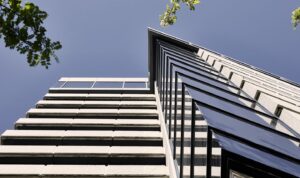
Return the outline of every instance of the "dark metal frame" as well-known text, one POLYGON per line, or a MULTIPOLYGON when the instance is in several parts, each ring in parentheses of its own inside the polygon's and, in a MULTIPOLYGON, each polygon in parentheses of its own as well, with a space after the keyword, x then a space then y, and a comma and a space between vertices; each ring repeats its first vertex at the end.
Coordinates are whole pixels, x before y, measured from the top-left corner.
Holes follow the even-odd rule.
MULTIPOLYGON (((154 80, 156 83, 162 105, 162 110, 164 114, 165 121, 168 126, 168 137, 172 140, 172 117, 174 121, 173 145, 173 159, 176 160, 177 122, 177 110, 179 80, 184 77, 199 83, 205 84, 226 93, 256 104, 256 100, 251 98, 239 95, 241 92, 240 88, 233 85, 229 81, 225 83, 215 79, 220 78, 227 80, 224 76, 213 73, 207 71, 209 65, 200 62, 195 54, 197 47, 188 43, 157 32, 150 31, 149 36, 149 58, 152 59, 149 64, 150 68, 150 91, 154 90, 154 80), (205 78, 221 84, 225 86, 234 88, 240 91, 236 93, 216 85, 211 84, 192 76, 187 75, 191 73, 205 78), (172 115, 172 109, 174 106, 174 115, 172 115), (173 99, 173 89, 174 91, 174 102, 173 99), (179 56, 183 54, 184 58, 179 56), (203 76, 203 72, 207 74, 203 76), (174 88, 173 83, 174 78, 174 88)), ((229 171, 234 170, 254 176, 275 177, 293 176, 285 172, 270 167, 236 154, 222 148, 222 164, 221 177, 229 177, 229 171), (249 172, 250 168, 255 173, 249 172)), ((250 120, 244 117, 236 115, 227 111, 217 108, 210 104, 201 102, 201 99, 195 98, 191 98, 192 106, 191 120, 190 177, 193 178, 195 172, 194 168, 195 162, 195 129, 196 111, 198 106, 204 106, 230 116, 235 119, 260 128, 267 131, 300 143, 300 138, 278 131, 272 128, 250 120)), ((193 90, 199 92, 203 92, 219 99, 238 106, 276 121, 279 118, 269 113, 265 113, 239 103, 227 99, 223 97, 181 81, 181 115, 180 120, 181 124, 180 135, 180 152, 178 176, 182 178, 183 176, 184 144, 185 112, 186 91, 193 90)), ((206 174, 208 178, 211 178, 211 174, 213 138, 213 134, 216 133, 263 151, 289 161, 300 164, 300 160, 267 147, 252 142, 248 140, 216 128, 208 126, 207 137, 207 167, 206 174)), ((210 70, 216 72, 216 70, 212 69, 210 70)))

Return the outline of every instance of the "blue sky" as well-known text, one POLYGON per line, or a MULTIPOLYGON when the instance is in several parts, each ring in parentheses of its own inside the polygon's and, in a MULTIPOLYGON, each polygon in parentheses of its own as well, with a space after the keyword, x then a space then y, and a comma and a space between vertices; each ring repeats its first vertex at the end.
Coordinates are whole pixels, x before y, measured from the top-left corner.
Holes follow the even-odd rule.
POLYGON ((147 77, 147 27, 151 27, 240 60, 291 80, 300 83, 300 59, 299 55, 300 37, 300 28, 293 30, 290 21, 291 11, 300 6, 300 1, 286 0, 253 0, 249 1, 231 0, 203 0, 192 14, 184 5, 178 16, 178 22, 173 26, 164 29, 159 26, 159 16, 163 11, 168 0, 91 0, 87 1, 81 0, 59 0, 43 1, 33 0, 40 8, 48 12, 49 16, 45 23, 48 30, 47 34, 54 40, 62 41, 63 48, 57 53, 60 59, 60 63, 53 63, 48 70, 41 67, 28 67, 25 56, 19 55, 14 51, 4 48, 2 38, 0 44, 0 79, 1 83, 0 94, 0 132, 13 127, 13 123, 20 117, 24 117, 27 110, 34 106, 36 102, 42 98, 50 87, 61 77, 147 77))

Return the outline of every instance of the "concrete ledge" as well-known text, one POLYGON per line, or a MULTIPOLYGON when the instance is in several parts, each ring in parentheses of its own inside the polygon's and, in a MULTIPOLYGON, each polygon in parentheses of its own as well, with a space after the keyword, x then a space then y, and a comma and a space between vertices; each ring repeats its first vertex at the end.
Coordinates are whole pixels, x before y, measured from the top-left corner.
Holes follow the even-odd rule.
POLYGON ((10 139, 8 138, 22 139, 29 138, 33 139, 37 138, 54 139, 65 139, 72 138, 77 139, 92 138, 100 140, 105 139, 110 139, 108 140, 117 139, 131 139, 154 140, 158 140, 162 139, 162 135, 160 131, 149 131, 145 132, 137 131, 85 131, 81 130, 75 131, 67 130, 69 131, 57 130, 7 130, 1 135, 1 139, 10 139))
POLYGON ((146 116, 157 117, 157 110, 155 109, 103 109, 52 109, 46 108, 48 109, 43 109, 37 108, 39 109, 30 109, 27 113, 27 117, 79 117, 107 117, 116 117, 120 116, 124 117, 126 116, 139 117, 146 116))
POLYGON ((126 101, 126 100, 133 101, 155 101, 155 96, 152 94, 121 94, 117 93, 113 94, 97 93, 99 94, 87 93, 47 93, 44 98, 46 100, 71 100, 100 100, 119 101, 123 100, 126 101))
POLYGON ((82 177, 86 178, 99 177, 128 177, 126 178, 133 177, 140 177, 147 178, 145 177, 165 178, 170 177, 166 166, 159 166, 161 165, 156 166, 136 165, 123 165, 125 166, 111 165, 107 166, 101 165, 0 165, 0 177, 10 177, 8 178, 17 177, 37 177, 42 178, 51 177, 62 177, 66 178, 75 177, 82 177))
POLYGON ((24 145, 20 146, 12 145, 0 145, 0 158, 10 156, 16 157, 25 156, 37 156, 41 157, 48 156, 52 156, 56 157, 61 156, 68 156, 75 157, 80 155, 84 157, 92 156, 101 157, 112 157, 116 156, 120 157, 124 156, 137 157, 165 157, 164 149, 161 147, 156 147, 138 146, 140 147, 132 146, 111 146, 113 147, 107 146, 32 146, 24 145))
POLYGON ((21 119, 17 120, 15 125, 16 127, 27 126, 35 126, 39 127, 44 126, 51 126, 56 127, 63 126, 78 127, 82 126, 101 127, 106 127, 131 126, 156 127, 160 125, 159 121, 155 119, 140 119, 142 120, 134 119, 63 119, 49 118, 51 119, 45 118, 19 118, 21 119))
MULTIPOLYGON (((206 176, 206 166, 195 166, 194 169, 195 176, 206 176)), ((211 173, 212 176, 220 177, 221 175, 221 167, 212 166, 211 173)), ((184 168, 183 175, 185 176, 189 176, 190 174, 190 166, 184 166, 184 168)))
POLYGON ((127 108, 142 109, 147 108, 156 109, 156 102, 154 101, 91 101, 75 100, 69 101, 71 100, 40 100, 36 105, 37 108, 127 108))

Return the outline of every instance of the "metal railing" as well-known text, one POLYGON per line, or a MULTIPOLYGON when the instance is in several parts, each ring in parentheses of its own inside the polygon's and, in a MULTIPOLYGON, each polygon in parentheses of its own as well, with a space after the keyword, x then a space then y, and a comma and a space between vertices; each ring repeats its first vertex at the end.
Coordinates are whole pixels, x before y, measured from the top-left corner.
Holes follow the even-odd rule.
POLYGON ((290 170, 279 166, 279 164, 272 163, 266 164, 267 160, 272 161, 273 157, 288 163, 290 167, 296 167, 300 165, 300 153, 299 146, 300 140, 299 133, 296 132, 285 123, 258 103, 254 98, 249 97, 243 90, 236 86, 229 80, 201 59, 194 53, 171 44, 162 40, 156 39, 155 44, 156 53, 155 60, 155 76, 154 80, 158 91, 168 133, 174 162, 177 169, 177 176, 181 178, 184 177, 229 177, 233 170, 235 175, 240 172, 242 175, 246 174, 253 177, 262 176, 271 176, 270 171, 275 176, 294 176, 300 174, 299 170, 290 170), (235 153, 231 147, 226 145, 227 141, 238 147, 245 149, 253 150, 262 155, 265 155, 266 160, 252 160, 247 155, 250 151, 243 154, 235 153), (221 153, 219 155, 213 152, 214 149, 220 149, 221 153), (199 148, 204 148, 205 151, 199 152, 199 148), (277 128, 285 128, 285 132, 277 128))
POLYGON ((87 88, 94 89, 100 88, 103 89, 107 88, 112 89, 132 89, 130 88, 137 89, 149 89, 148 79, 146 78, 62 78, 51 88, 82 88, 89 89, 87 88))

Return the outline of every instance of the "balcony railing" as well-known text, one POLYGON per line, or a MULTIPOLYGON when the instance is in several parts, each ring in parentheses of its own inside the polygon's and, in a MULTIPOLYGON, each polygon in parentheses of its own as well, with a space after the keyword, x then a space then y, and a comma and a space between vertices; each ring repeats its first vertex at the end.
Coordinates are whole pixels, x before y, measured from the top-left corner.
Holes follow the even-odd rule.
POLYGON ((117 93, 121 92, 126 93, 150 93, 148 78, 91 78, 85 77, 87 78, 81 77, 79 78, 73 77, 69 78, 61 78, 55 85, 51 87, 49 91, 51 93, 64 92, 83 93, 81 92, 96 93, 109 93, 113 92, 117 93))
POLYGON ((146 78, 62 78, 52 87, 55 88, 114 88, 118 89, 131 88, 136 88, 145 89, 149 88, 148 85, 148 79, 146 78))

